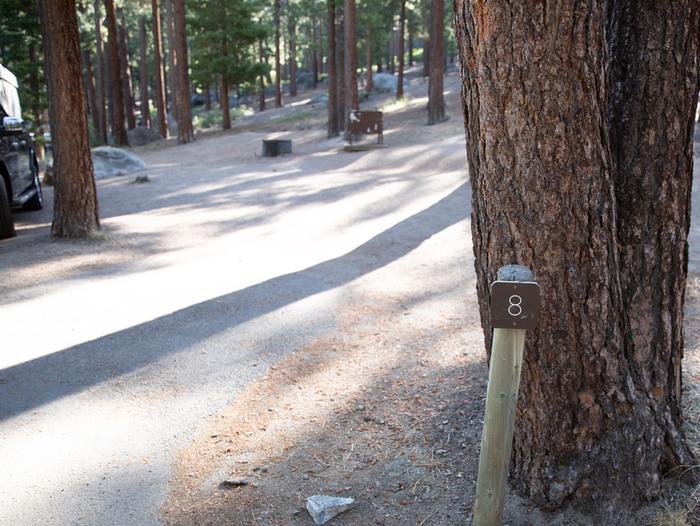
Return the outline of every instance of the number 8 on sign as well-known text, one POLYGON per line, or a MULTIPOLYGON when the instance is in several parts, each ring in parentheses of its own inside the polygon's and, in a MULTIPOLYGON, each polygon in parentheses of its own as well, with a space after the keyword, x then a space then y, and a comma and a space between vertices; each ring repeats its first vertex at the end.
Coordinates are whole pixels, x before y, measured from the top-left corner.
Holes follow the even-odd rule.
POLYGON ((522 314, 523 310, 521 305, 522 303, 522 297, 518 295, 511 295, 509 299, 509 303, 508 312, 512 317, 518 317, 522 314))

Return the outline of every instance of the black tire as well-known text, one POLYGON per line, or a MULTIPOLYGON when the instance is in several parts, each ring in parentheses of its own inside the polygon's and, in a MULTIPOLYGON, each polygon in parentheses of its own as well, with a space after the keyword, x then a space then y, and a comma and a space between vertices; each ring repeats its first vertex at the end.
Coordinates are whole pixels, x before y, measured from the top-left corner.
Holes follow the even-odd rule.
POLYGON ((30 211, 37 211, 42 209, 44 205, 43 196, 39 175, 38 165, 35 156, 32 154, 33 187, 34 185, 35 194, 24 204, 23 209, 30 211))
POLYGON ((15 229, 10 207, 10 203, 6 186, 4 181, 0 176, 0 239, 10 238, 15 236, 15 229))

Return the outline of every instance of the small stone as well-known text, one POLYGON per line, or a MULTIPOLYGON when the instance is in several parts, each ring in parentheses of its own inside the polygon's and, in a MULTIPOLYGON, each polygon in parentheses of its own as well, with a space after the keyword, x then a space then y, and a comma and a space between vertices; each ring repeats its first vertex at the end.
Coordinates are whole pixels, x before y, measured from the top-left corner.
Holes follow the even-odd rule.
POLYGON ((146 175, 141 175, 143 176, 137 176, 133 181, 133 183, 138 184, 142 184, 151 182, 150 178, 146 175))
POLYGON ((306 503, 307 510, 317 526, 325 524, 335 516, 348 510, 354 502, 354 498, 347 498, 322 495, 315 495, 307 498, 306 503))

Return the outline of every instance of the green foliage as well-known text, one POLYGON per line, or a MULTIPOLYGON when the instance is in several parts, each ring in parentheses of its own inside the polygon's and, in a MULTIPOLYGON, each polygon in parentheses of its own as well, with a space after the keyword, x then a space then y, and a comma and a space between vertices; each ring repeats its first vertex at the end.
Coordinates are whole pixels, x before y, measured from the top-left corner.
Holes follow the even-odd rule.
POLYGON ((188 0, 188 20, 191 37, 191 63, 193 79, 202 85, 210 85, 223 78, 231 85, 241 85, 254 82, 256 77, 266 72, 266 66, 256 60, 255 44, 267 35, 266 28, 255 20, 255 5, 249 0, 188 0))

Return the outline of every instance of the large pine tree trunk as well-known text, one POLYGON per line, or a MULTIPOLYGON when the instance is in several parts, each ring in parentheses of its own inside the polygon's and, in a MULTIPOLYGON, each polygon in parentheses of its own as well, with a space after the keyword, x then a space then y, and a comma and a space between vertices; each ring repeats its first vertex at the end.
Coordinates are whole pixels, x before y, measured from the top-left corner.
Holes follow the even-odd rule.
POLYGON ((443 122, 446 118, 445 109, 443 81, 444 71, 444 0, 432 0, 430 42, 430 58, 429 63, 430 67, 429 86, 428 117, 428 124, 431 125, 443 122))
POLYGON ((45 61, 49 100, 49 110, 54 158, 54 214, 51 234, 62 237, 86 237, 99 229, 98 204, 88 137, 88 125, 82 83, 78 27, 75 0, 41 0, 39 5, 44 39, 45 61))
POLYGON ((175 120, 179 122, 178 109, 179 111, 178 96, 178 79, 177 72, 178 68, 177 63, 178 62, 177 51, 175 44, 174 13, 173 5, 175 0, 165 0, 165 24, 168 49, 168 63, 167 76, 170 95, 170 111, 175 120))
POLYGON ((281 0, 274 0, 274 9, 273 14, 274 22, 275 62, 275 107, 282 107, 282 101, 281 78, 282 74, 281 67, 280 32, 281 0))
POLYGON ((134 109, 135 103, 134 104, 133 86, 131 70, 129 63, 128 46, 128 39, 123 17, 123 12, 120 12, 121 23, 118 27, 118 35, 119 59, 122 83, 122 87, 124 98, 124 106, 127 124, 128 129, 134 129, 136 125, 134 109))
POLYGON ((96 134, 100 143, 107 144, 107 121, 105 108, 106 104, 106 98, 105 87, 106 83, 105 74, 105 59, 103 49, 100 15, 101 9, 101 0, 94 0, 94 21, 95 27, 97 67, 96 72, 96 115, 100 121, 96 129, 96 134))
POLYGON ((128 140, 124 120, 124 96, 122 83, 119 80, 121 76, 120 71, 119 50, 114 0, 104 0, 108 34, 108 39, 110 74, 110 83, 112 95, 111 99, 112 123, 112 132, 115 145, 120 146, 128 145, 128 140))
POLYGON ((151 118, 149 104, 148 60, 147 53, 148 44, 147 29, 147 21, 145 15, 140 18, 139 32, 140 42, 140 74, 139 85, 140 99, 141 125, 147 127, 151 127, 151 118))
MULTIPOLYGON (((357 42, 356 19, 356 11, 355 0, 345 0, 344 17, 344 32, 345 40, 344 44, 345 54, 345 62, 344 66, 345 74, 345 96, 344 119, 347 112, 351 109, 359 109, 359 97, 357 79, 357 42)), ((345 123, 345 138, 348 139, 350 127, 345 123)))
POLYGON ((681 424, 681 361, 683 353, 683 312, 688 250, 687 243, 690 220, 690 202, 693 165, 693 141, 694 113, 698 90, 698 40, 700 33, 700 4, 694 0, 637 3, 630 0, 613 0, 611 4, 608 36, 610 60, 609 94, 610 146, 614 164, 623 302, 629 324, 625 343, 635 384, 641 392, 654 395, 649 408, 658 425, 649 432, 664 447, 659 462, 668 467, 690 463, 692 458, 679 431, 681 424))
POLYGON ((339 136, 338 111, 337 69, 336 58, 337 54, 336 41, 336 27, 335 0, 327 0, 328 18, 328 117, 328 127, 327 134, 328 138, 339 136))
MULTIPOLYGON (((671 468, 692 460, 670 406, 677 405, 674 380, 676 357, 671 346, 657 347, 653 365, 667 364, 660 372, 635 357, 629 344, 635 337, 627 321, 627 269, 621 267, 618 236, 619 217, 615 195, 616 172, 608 128, 606 5, 592 0, 572 4, 563 0, 548 3, 546 11, 540 3, 522 3, 515 7, 504 0, 485 3, 456 0, 456 30, 464 78, 462 92, 472 193, 472 227, 479 302, 488 349, 490 342, 489 287, 501 265, 516 262, 533 267, 544 293, 538 329, 528 333, 517 416, 512 474, 515 488, 541 505, 556 507, 568 502, 593 504, 598 513, 610 513, 604 523, 621 523, 626 513, 624 503, 658 496, 661 477, 671 468), (647 372, 652 381, 642 381, 647 372)), ((687 149, 690 127, 686 117, 681 125, 687 133, 681 143, 687 149)), ((669 316, 673 309, 660 303, 655 312, 669 316)), ((680 271, 679 253, 666 255, 680 271)), ((697 37, 697 19, 686 28, 697 37)), ((688 201, 682 210, 670 213, 686 218, 688 201)), ((656 105, 664 103, 664 93, 658 90, 656 105)), ((686 19, 677 12, 666 21, 686 19)), ((688 49, 697 59, 697 42, 688 49)), ((651 41, 637 43, 643 50, 651 41)), ((666 79, 667 90, 676 88, 666 79)), ((666 210, 657 200, 657 210, 666 210)))
POLYGON ((183 143, 187 143, 194 140, 194 135, 191 110, 190 97, 190 82, 188 62, 188 51, 186 35, 185 4, 185 0, 174 0, 174 7, 173 11, 174 21, 174 44, 177 60, 175 77, 178 79, 176 83, 178 92, 176 98, 178 106, 178 142, 183 143))
POLYGON ((399 33, 398 52, 399 58, 396 97, 398 100, 404 96, 404 45, 405 33, 406 11, 406 0, 402 0, 401 2, 399 26, 399 33))
POLYGON ((152 26, 154 55, 155 81, 155 91, 154 96, 157 114, 157 123, 160 134, 163 138, 167 138, 168 134, 167 117, 167 106, 165 88, 165 77, 163 59, 163 50, 161 20, 159 0, 151 0, 152 14, 152 26))
POLYGON ((336 29, 336 57, 337 85, 337 115, 339 130, 345 130, 346 112, 346 78, 345 59, 346 55, 345 50, 344 8, 336 11, 337 28, 336 29))

